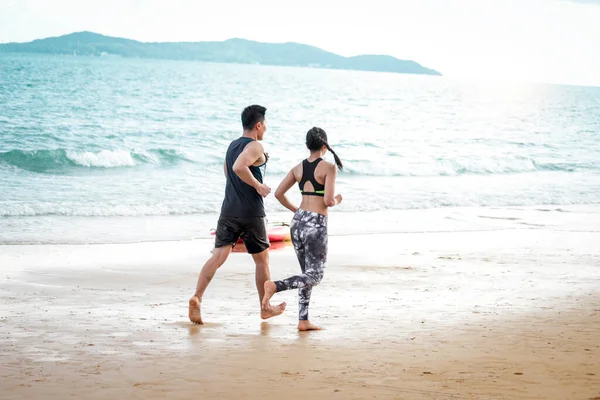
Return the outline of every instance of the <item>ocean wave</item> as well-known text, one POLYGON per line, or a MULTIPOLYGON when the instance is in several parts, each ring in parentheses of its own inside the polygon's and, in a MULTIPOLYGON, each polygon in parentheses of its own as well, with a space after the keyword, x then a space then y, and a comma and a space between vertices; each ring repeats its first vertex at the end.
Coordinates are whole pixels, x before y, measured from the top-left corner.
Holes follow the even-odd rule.
POLYGON ((53 149, 51 150, 12 150, 5 152, 0 152, 0 161, 24 170, 41 173, 72 168, 113 168, 132 167, 145 164, 167 165, 182 162, 193 162, 190 156, 180 151, 170 149, 130 150, 116 150, 82 151, 62 149, 53 149))
MULTIPOLYGON (((344 165, 343 175, 405 177, 417 177, 510 174, 544 171, 563 172, 600 171, 600 162, 587 160, 578 162, 546 159, 540 160, 530 157, 511 155, 435 157, 422 156, 402 157, 388 153, 368 160, 356 157, 343 159, 344 165)), ((181 150, 160 148, 145 150, 127 150, 123 149, 111 150, 85 151, 64 149, 44 150, 13 150, 0 153, 0 162, 20 169, 38 173, 66 173, 70 169, 106 169, 131 168, 145 165, 168 166, 183 163, 197 164, 203 171, 210 170, 220 173, 223 160, 222 155, 204 151, 192 154, 181 150)), ((268 175, 285 175, 300 159, 291 159, 291 154, 284 153, 284 157, 272 156, 264 171, 268 175)))
MULTIPOLYGON (((79 166, 88 167, 111 168, 117 167, 134 166, 136 163, 131 153, 123 150, 111 151, 107 150, 103 150, 96 153, 88 151, 84 152, 68 151, 57 153, 58 157, 64 157, 71 163, 79 166)), ((58 162, 63 161, 59 159, 58 162)))
POLYGON ((359 160, 345 162, 344 173, 352 175, 377 176, 420 177, 471 175, 483 175, 506 174, 551 171, 557 172, 596 171, 600 170, 600 163, 536 161, 526 157, 459 157, 452 159, 414 160, 408 161, 399 159, 395 162, 389 160, 380 160, 376 162, 359 160))
POLYGON ((0 217, 127 217, 150 216, 182 215, 214 213, 218 211, 220 204, 208 202, 202 205, 153 203, 143 204, 119 204, 99 203, 95 204, 74 202, 39 202, 37 203, 17 203, 0 205, 0 217))
MULTIPOLYGON (((575 161, 556 160, 512 155, 470 156, 452 156, 438 157, 413 155, 409 157, 404 157, 392 151, 388 151, 380 156, 374 156, 368 159, 360 157, 342 157, 344 168, 339 175, 356 176, 405 177, 424 177, 474 175, 489 175, 512 174, 550 171, 555 172, 561 172, 600 171, 600 162, 587 160, 575 161)), ((301 159, 291 159, 289 154, 285 154, 289 157, 280 158, 275 155, 271 157, 266 169, 266 174, 283 175, 287 174, 291 168, 299 163, 301 159)), ((333 162, 332 156, 327 155, 326 160, 333 162)))
MULTIPOLYGON (((182 216, 204 214, 218 215, 221 206, 222 198, 218 197, 210 201, 206 201, 199 205, 193 202, 183 203, 168 203, 164 202, 148 203, 126 203, 122 204, 77 202, 0 203, 0 218, 39 217, 145 217, 182 216)), ((475 196, 430 196, 426 198, 420 197, 384 196, 367 202, 358 200, 354 192, 338 212, 365 212, 387 210, 429 209, 452 207, 505 207, 547 205, 600 204, 595 192, 574 193, 567 197, 561 190, 551 193, 532 193, 525 197, 512 197, 504 194, 498 195, 489 193, 479 194, 475 196)), ((286 212, 284 208, 273 201, 269 201, 265 206, 267 215, 280 212, 286 212)))

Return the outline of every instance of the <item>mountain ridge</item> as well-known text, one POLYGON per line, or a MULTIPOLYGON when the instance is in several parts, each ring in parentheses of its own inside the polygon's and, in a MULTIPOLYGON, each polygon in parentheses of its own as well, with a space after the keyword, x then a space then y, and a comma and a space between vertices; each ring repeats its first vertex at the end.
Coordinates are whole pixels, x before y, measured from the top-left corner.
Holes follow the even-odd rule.
POLYGON ((38 39, 24 43, 12 43, 0 44, 0 52, 24 53, 69 54, 92 56, 114 55, 131 58, 182 60, 211 62, 291 66, 336 69, 432 75, 442 75, 438 71, 427 68, 412 60, 401 60, 389 55, 375 54, 368 54, 346 57, 309 45, 295 42, 275 43, 258 42, 242 38, 232 38, 222 41, 186 42, 142 42, 131 39, 109 36, 87 31, 81 31, 60 36, 38 39))

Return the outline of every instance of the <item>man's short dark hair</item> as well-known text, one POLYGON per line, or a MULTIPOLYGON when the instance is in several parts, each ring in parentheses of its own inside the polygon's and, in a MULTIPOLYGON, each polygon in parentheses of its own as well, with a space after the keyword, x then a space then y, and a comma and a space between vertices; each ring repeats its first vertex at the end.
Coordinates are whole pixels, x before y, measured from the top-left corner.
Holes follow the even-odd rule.
POLYGON ((250 105, 243 110, 241 117, 242 123, 244 130, 252 130, 257 123, 264 121, 265 118, 266 108, 262 106, 258 105, 250 105))

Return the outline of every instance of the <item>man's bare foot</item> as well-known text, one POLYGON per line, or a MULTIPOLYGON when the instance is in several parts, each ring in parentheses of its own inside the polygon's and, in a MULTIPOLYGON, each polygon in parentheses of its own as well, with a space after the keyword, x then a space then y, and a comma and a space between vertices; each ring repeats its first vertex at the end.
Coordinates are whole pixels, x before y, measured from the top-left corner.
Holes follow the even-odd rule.
POLYGON ((264 286, 265 293, 262 300, 261 307, 263 311, 267 311, 271 308, 270 304, 270 300, 272 297, 276 292, 276 286, 274 282, 272 281, 265 281, 264 286))
POLYGON ((311 323, 307 320, 300 320, 298 324, 298 329, 299 331, 303 331, 320 330, 321 328, 311 323))
POLYGON ((282 301, 282 303, 276 306, 271 306, 269 303, 268 310, 261 309, 261 318, 263 319, 267 319, 281 314, 285 311, 286 307, 286 303, 282 301))
POLYGON ((197 296, 193 296, 189 301, 189 318, 191 322, 202 325, 203 323, 201 316, 200 307, 200 301, 198 297, 197 296))

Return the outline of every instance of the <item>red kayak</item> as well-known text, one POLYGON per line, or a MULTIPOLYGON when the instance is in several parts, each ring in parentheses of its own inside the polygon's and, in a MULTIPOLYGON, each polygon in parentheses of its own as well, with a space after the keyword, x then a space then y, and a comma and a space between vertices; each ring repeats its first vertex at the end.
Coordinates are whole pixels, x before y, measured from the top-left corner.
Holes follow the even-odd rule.
MULTIPOLYGON (((272 225, 267 227, 267 235, 270 242, 282 242, 291 240, 290 231, 290 227, 284 224, 277 225, 272 225)), ((217 230, 211 229, 211 235, 215 235, 217 230)), ((243 243, 241 237, 238 241, 238 243, 243 243)))

